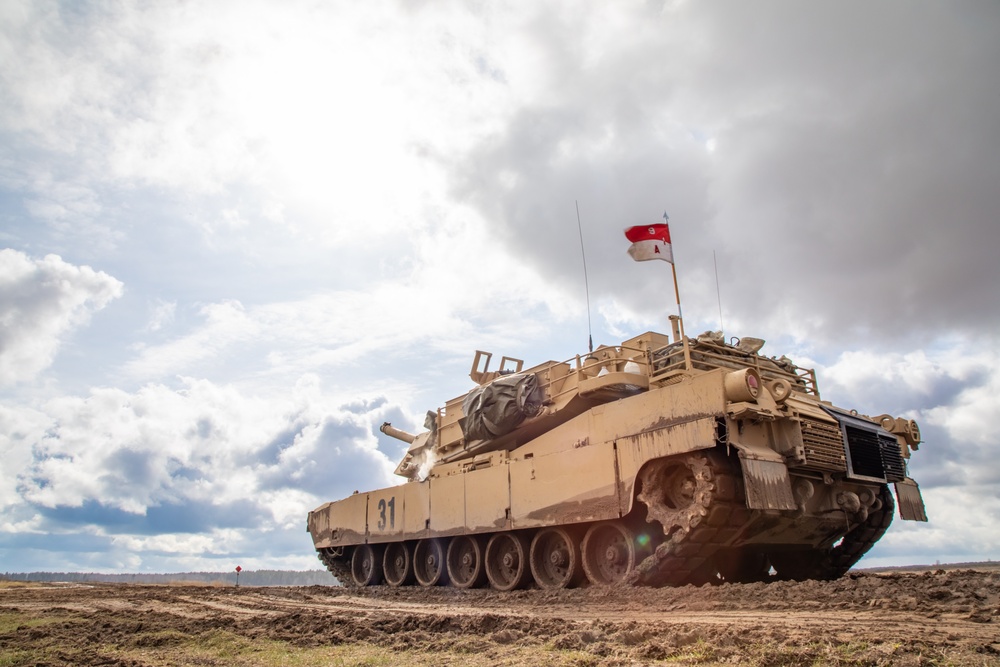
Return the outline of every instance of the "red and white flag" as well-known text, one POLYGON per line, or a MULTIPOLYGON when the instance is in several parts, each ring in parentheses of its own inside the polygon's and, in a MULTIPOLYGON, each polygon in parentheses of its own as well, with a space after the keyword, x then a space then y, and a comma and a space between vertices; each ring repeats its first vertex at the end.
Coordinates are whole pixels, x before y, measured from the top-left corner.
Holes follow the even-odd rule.
POLYGON ((625 231, 625 236, 633 243, 627 251, 635 261, 644 261, 658 259, 673 263, 672 250, 668 224, 663 222, 649 225, 629 227, 625 231))

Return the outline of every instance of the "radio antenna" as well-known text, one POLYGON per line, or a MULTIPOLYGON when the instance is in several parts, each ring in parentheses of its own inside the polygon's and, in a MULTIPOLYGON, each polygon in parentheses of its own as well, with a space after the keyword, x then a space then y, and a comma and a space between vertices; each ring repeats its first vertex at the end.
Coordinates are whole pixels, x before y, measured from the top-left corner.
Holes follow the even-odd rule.
POLYGON ((720 321, 720 332, 724 331, 723 320, 723 314, 721 302, 721 292, 719 284, 718 268, 717 261, 716 252, 713 248, 713 259, 715 267, 715 273, 717 288, 717 296, 720 321))
POLYGON ((575 200, 576 211, 583 263, 585 282, 588 322, 588 340, 589 352, 593 352, 592 328, 591 321, 591 315, 589 293, 589 283, 588 279, 583 237, 579 209, 578 201, 575 200))

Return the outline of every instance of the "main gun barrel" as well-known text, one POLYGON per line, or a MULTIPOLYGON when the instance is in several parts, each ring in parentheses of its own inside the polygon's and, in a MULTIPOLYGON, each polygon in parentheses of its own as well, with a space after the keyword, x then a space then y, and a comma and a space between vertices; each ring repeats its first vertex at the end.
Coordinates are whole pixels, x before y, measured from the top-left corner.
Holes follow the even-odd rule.
POLYGON ((413 442, 416 436, 407 432, 401 430, 394 427, 388 422, 384 422, 379 429, 385 434, 410 444, 413 442))

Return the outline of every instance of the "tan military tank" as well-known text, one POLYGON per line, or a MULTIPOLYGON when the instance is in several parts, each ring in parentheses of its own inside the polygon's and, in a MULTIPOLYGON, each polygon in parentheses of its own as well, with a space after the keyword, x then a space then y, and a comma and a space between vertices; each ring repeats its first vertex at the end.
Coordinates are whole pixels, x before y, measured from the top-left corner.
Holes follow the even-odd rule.
POLYGON ((814 371, 759 353, 763 340, 746 337, 726 343, 720 334, 707 333, 692 340, 681 335, 678 319, 673 317, 673 338, 652 332, 561 362, 548 362, 526 369, 520 360, 504 357, 496 370, 490 370, 491 354, 476 352, 470 376, 478 386, 427 415, 424 433, 408 434, 384 423, 382 431, 410 444, 396 472, 408 482, 324 504, 308 514, 308 526, 320 559, 344 585, 490 586, 504 591, 532 584, 545 588, 631 583, 673 585, 719 581, 746 582, 772 578, 839 578, 883 535, 892 520, 896 502, 902 519, 927 521, 918 485, 907 476, 906 461, 922 440, 916 422, 887 415, 868 417, 821 400, 814 371))

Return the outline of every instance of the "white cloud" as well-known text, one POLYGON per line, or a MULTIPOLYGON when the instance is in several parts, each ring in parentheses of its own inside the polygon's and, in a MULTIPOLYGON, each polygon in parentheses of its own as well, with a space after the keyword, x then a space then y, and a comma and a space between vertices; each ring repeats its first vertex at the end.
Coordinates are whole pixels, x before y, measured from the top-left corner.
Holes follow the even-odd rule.
MULTIPOLYGON (((5 509, 35 516, 34 522, 3 525, 4 541, 72 529, 108 539, 93 549, 122 556, 130 549, 174 554, 180 558, 212 554, 269 552, 269 544, 283 543, 302 532, 307 511, 325 501, 344 497, 361 485, 385 486, 402 481, 391 475, 396 463, 379 450, 374 428, 392 408, 383 399, 366 404, 339 405, 323 393, 315 378, 304 378, 292 392, 261 396, 244 395, 233 388, 187 378, 181 391, 151 384, 132 394, 116 389, 94 389, 86 396, 52 400, 41 413, 25 409, 0 409, 0 425, 13 434, 2 443, 10 450, 2 474, 2 498, 5 509)), ((307 539, 302 545, 303 556, 310 551, 307 539)))
POLYGON ((961 487, 922 489, 929 521, 925 523, 896 520, 887 533, 861 564, 862 567, 875 567, 883 565, 902 565, 983 561, 996 559, 1000 549, 1000 533, 996 529, 1000 516, 1000 499, 997 495, 995 486, 968 485, 961 487))
MULTIPOLYGON (((0 449, 4 458, 3 472, 0 476, 0 507, 12 507, 20 500, 16 472, 28 468, 32 462, 32 446, 42 439, 51 422, 49 417, 43 412, 26 407, 14 408, 0 404, 0 449)), ((0 531, 15 531, 31 525, 31 520, 5 511, 0 522, 0 531)))
POLYGON ((177 301, 165 301, 160 299, 149 305, 149 318, 145 329, 150 332, 156 332, 169 327, 175 320, 177 305, 177 301))
POLYGON ((86 266, 73 266, 55 255, 48 255, 41 259, 33 259, 17 250, 3 249, 0 253, 0 385, 10 385, 32 379, 51 364, 65 338, 75 329, 86 324, 93 313, 100 310, 123 293, 123 284, 109 275, 86 266))
POLYGON ((430 11, 399 11, 395 6, 336 3, 324 7, 219 1, 199 6, 83 7, 71 12, 43 3, 21 3, 0 38, 13 57, 0 72, 8 91, 1 127, 32 148, 17 167, 28 176, 32 214, 61 221, 83 201, 97 211, 121 184, 167 189, 187 200, 225 198, 217 216, 197 213, 192 221, 208 235, 246 230, 254 223, 277 224, 314 242, 331 248, 353 236, 361 224, 372 234, 392 234, 411 226, 421 201, 444 187, 437 156, 451 156, 495 124, 507 90, 483 69, 484 27, 475 15, 459 6, 430 11), (54 162, 63 166, 58 185, 47 166, 54 162))
POLYGON ((968 360, 977 364, 977 369, 988 376, 981 384, 962 388, 955 396, 952 405, 933 408, 927 412, 928 420, 945 428, 956 442, 972 443, 992 449, 997 440, 995 417, 1000 413, 1000 360, 999 347, 993 347, 990 353, 968 360))
POLYGON ((393 466, 376 450, 370 420, 330 405, 323 396, 285 398, 246 396, 235 389, 203 380, 185 379, 181 390, 151 384, 132 394, 116 389, 93 389, 87 397, 55 399, 45 408, 51 422, 42 438, 30 444, 36 460, 21 476, 24 500, 45 508, 81 507, 89 502, 139 515, 154 506, 192 501, 200 503, 236 503, 252 495, 259 475, 266 473, 279 485, 292 484, 307 468, 310 472, 317 464, 318 431, 347 427, 348 437, 324 443, 338 448, 342 457, 356 456, 365 463, 358 475, 378 477, 393 466))
POLYGON ((205 322, 203 328, 193 334, 157 347, 140 350, 138 358, 129 365, 128 370, 134 377, 147 379, 169 377, 183 373, 214 357, 227 348, 242 341, 253 340, 259 334, 259 326, 247 314, 242 304, 235 300, 221 303, 204 305, 200 310, 205 322))
POLYGON ((825 381, 834 391, 859 398, 865 405, 877 401, 880 393, 891 387, 893 396, 898 401, 903 398, 915 408, 931 409, 945 404, 958 403, 956 394, 965 384, 979 385, 985 373, 991 373, 997 360, 998 342, 991 337, 963 338, 931 341, 923 348, 908 351, 876 349, 848 351, 840 355, 834 363, 821 369, 825 381))
POLYGON ((385 278, 375 279, 372 275, 383 271, 366 268, 357 257, 344 260, 358 265, 359 280, 348 289, 331 290, 296 300, 245 305, 235 300, 201 305, 197 324, 166 341, 141 344, 123 369, 127 377, 137 381, 156 379, 167 381, 180 374, 197 374, 211 377, 241 363, 241 381, 292 382, 305 373, 334 373, 345 382, 344 395, 400 381, 401 372, 426 373, 428 349, 465 363, 475 346, 502 346, 553 337, 552 322, 582 315, 581 306, 530 269, 521 269, 505 249, 490 245, 487 231, 474 219, 458 221, 444 217, 433 233, 414 237, 413 243, 393 252, 365 251, 375 255, 370 261, 405 265, 403 277, 399 267, 384 268, 385 278), (548 327, 533 320, 533 313, 546 312, 548 327), (361 370, 365 368, 393 372, 388 378, 361 370))
MULTIPOLYGON (((1000 469, 993 454, 997 440, 992 418, 1000 412, 1000 344, 992 337, 947 339, 910 352, 861 351, 842 354, 833 365, 818 369, 825 399, 873 415, 885 413, 918 420, 925 442, 911 459, 911 470, 918 481, 933 487, 966 487, 966 492, 977 486, 985 495, 995 496, 1000 490, 1000 469)), ((977 516, 981 508, 965 510, 977 516)))

